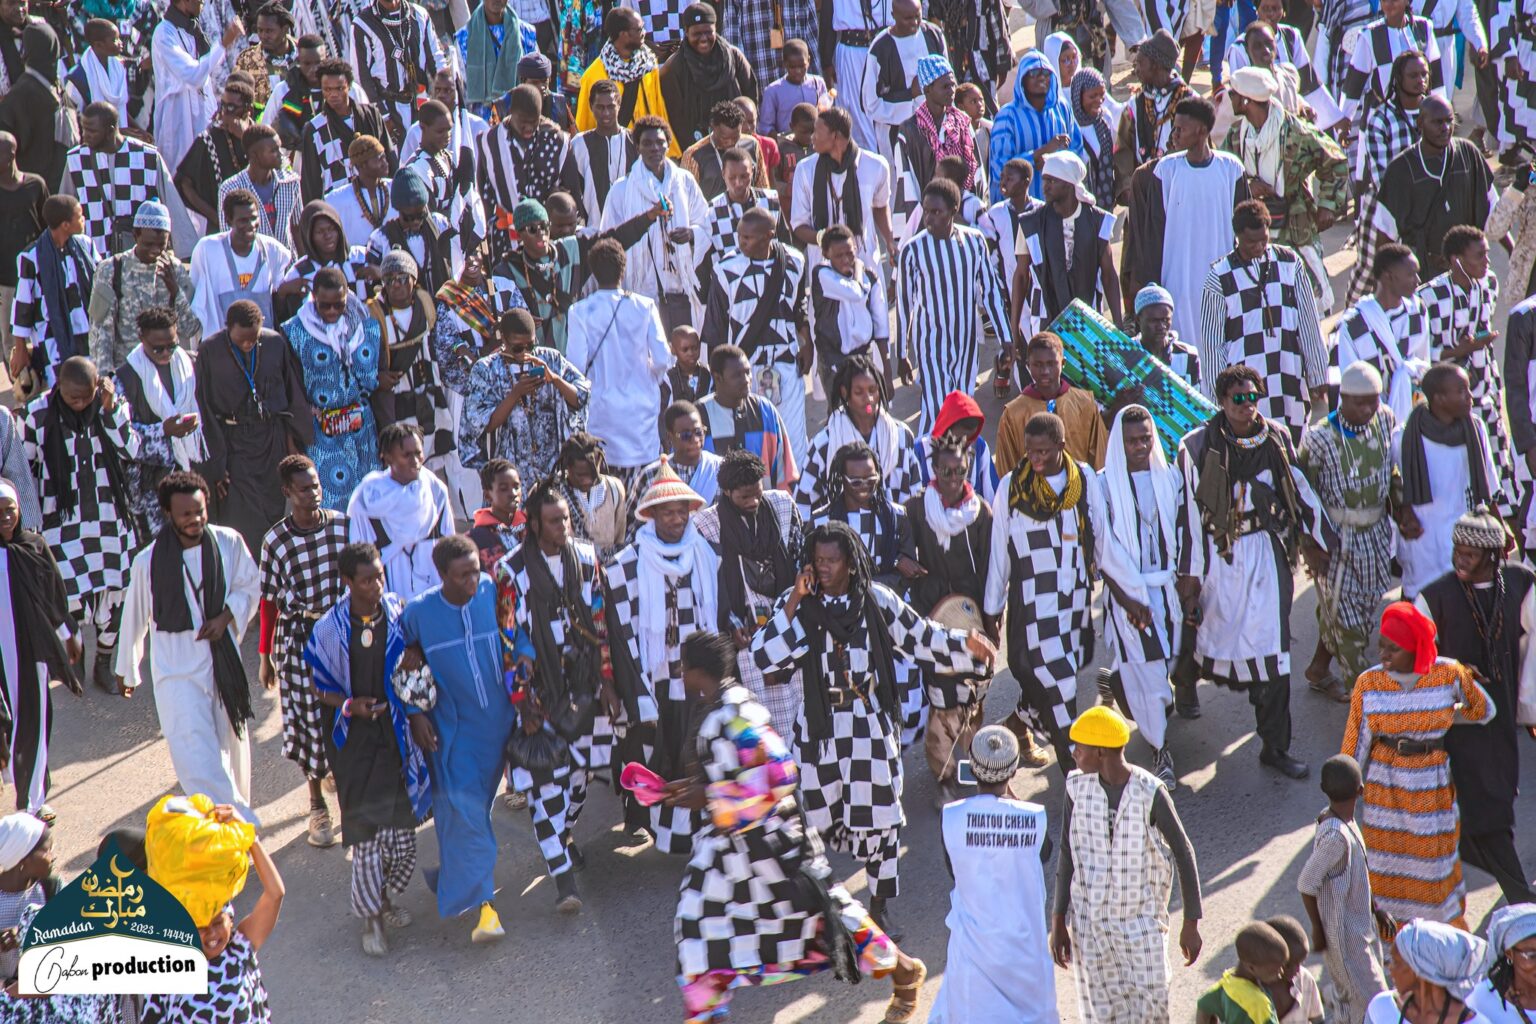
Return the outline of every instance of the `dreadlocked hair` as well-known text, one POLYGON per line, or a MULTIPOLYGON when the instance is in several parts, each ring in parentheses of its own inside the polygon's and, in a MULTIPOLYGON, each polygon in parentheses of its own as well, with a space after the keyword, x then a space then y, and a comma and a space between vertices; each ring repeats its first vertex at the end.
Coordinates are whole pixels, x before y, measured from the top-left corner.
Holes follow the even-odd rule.
POLYGON ((846 406, 853 379, 861 375, 868 375, 874 380, 879 391, 882 407, 888 406, 890 397, 886 389, 884 379, 869 356, 861 354, 848 358, 837 370, 832 382, 831 392, 828 398, 828 414, 846 406))
MULTIPOLYGON (((1486 614, 1473 584, 1464 580, 1459 581, 1478 633, 1486 650, 1492 654, 1502 642, 1504 633, 1505 580, 1500 569, 1503 558, 1502 552, 1490 549, 1489 554, 1494 564, 1493 581, 1493 602, 1491 618, 1486 614)), ((1502 682, 1498 658, 1490 656, 1487 673, 1494 684, 1502 682)))
POLYGON ((598 476, 607 475, 608 470, 602 442, 596 437, 583 431, 572 434, 562 445, 557 460, 557 464, 562 473, 568 473, 570 467, 574 462, 585 461, 590 463, 598 476))
POLYGON ((1401 101, 1401 89, 1406 73, 1407 65, 1415 60, 1423 62, 1428 66, 1428 60, 1426 54, 1421 50, 1414 48, 1402 52, 1393 61, 1390 69, 1387 96, 1401 101))
MULTIPOLYGON (((848 463, 867 460, 874 466, 878 477, 882 470, 877 455, 867 443, 856 440, 844 445, 832 456, 828 472, 828 487, 826 504, 833 505, 842 500, 846 491, 848 463)), ((872 496, 872 505, 878 507, 887 500, 882 476, 876 482, 872 496)))
POLYGON ((731 491, 763 480, 767 472, 764 462, 758 455, 746 449, 734 449, 724 455, 717 474, 718 486, 721 492, 731 491))
POLYGON ((523 509, 526 519, 524 538, 530 539, 541 529, 543 508, 564 500, 564 496, 559 489, 557 480, 553 475, 538 480, 524 497, 523 509))
POLYGON ((830 519, 813 527, 806 533, 801 554, 801 565, 813 564, 817 544, 836 543, 850 565, 850 589, 869 586, 875 578, 870 556, 862 540, 856 531, 846 523, 830 519))

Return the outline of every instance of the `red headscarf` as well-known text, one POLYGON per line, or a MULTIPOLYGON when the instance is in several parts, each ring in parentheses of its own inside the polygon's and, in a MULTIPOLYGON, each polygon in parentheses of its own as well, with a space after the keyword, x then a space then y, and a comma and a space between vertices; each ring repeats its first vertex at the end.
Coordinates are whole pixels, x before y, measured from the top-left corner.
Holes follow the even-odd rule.
POLYGON ((1383 613, 1380 629, 1381 636, 1414 655, 1414 671, 1422 674, 1432 667, 1438 656, 1435 624, 1411 603, 1404 601, 1399 601, 1389 605, 1383 613))

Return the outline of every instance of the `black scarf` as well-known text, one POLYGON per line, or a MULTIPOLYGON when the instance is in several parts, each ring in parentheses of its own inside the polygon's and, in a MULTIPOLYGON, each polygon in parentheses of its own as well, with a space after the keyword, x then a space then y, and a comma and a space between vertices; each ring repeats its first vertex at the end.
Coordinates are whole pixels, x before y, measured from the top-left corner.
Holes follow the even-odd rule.
POLYGON ((1482 440, 1475 430, 1469 415, 1447 425, 1434 418, 1427 404, 1416 406, 1407 419, 1402 446, 1402 472, 1405 502, 1409 505, 1429 504, 1433 496, 1423 441, 1427 440, 1450 447, 1465 447, 1469 468, 1469 508, 1488 501, 1490 496, 1490 484, 1484 473, 1486 456, 1482 440))
POLYGON ((1218 412, 1206 425, 1202 432, 1203 452, 1195 499, 1205 526, 1212 534, 1219 555, 1230 563, 1242 513, 1232 502, 1233 483, 1240 480, 1250 482, 1255 515, 1265 518, 1275 529, 1282 531, 1288 557, 1293 561, 1297 552, 1297 530, 1300 520, 1300 501, 1290 469, 1292 462, 1289 436, 1283 427, 1273 421, 1259 420, 1265 443, 1254 447, 1245 447, 1238 444, 1224 414, 1218 412), (1273 482, 1270 488, 1257 483, 1254 478, 1267 468, 1273 482))
MULTIPOLYGON (((893 572, 900 554, 897 547, 898 540, 894 509, 883 491, 878 490, 872 499, 869 511, 873 512, 879 525, 880 536, 877 540, 877 550, 867 552, 870 559, 875 577, 893 572)), ((812 522, 826 520, 843 524, 848 524, 850 514, 840 491, 824 506, 813 511, 812 522)))
POLYGON ((210 51, 211 47, 200 24, 190 18, 171 3, 167 5, 163 19, 180 30, 192 36, 195 44, 196 56, 200 59, 210 51))
POLYGON ((813 211, 812 226, 819 232, 832 225, 830 202, 832 191, 831 179, 834 173, 846 173, 841 199, 843 222, 857 239, 862 236, 862 203, 857 170, 858 147, 851 139, 841 162, 834 161, 828 154, 819 154, 813 174, 813 211))
POLYGON ((37 240, 33 248, 44 306, 56 342, 59 362, 78 354, 87 354, 87 339, 76 335, 72 325, 65 261, 72 261, 75 265, 80 298, 89 301, 93 282, 93 264, 82 236, 74 235, 67 239, 62 250, 54 242, 51 232, 44 232, 37 240))
MULTIPOLYGON (((46 664, 50 677, 65 681, 73 692, 80 693, 80 685, 63 643, 58 637, 57 626, 69 621, 69 612, 62 579, 46 542, 41 536, 18 525, 9 541, 0 538, 0 545, 7 557, 9 588, 19 665, 46 664)), ((7 707, 4 694, 0 692, 0 726, 10 726, 17 709, 7 707)), ((1 737, 0 746, 7 746, 1 737)))
POLYGON ((715 102, 735 96, 740 92, 736 83, 734 54, 724 39, 717 39, 716 45, 708 55, 701 55, 686 43, 677 50, 660 77, 664 104, 670 121, 679 137, 679 145, 686 148, 708 132, 708 114, 715 102))
POLYGON ((776 512, 766 498, 761 500, 749 526, 748 520, 726 494, 720 493, 716 498, 720 527, 720 545, 718 627, 727 633, 735 627, 729 620, 733 614, 746 623, 753 622, 748 602, 748 592, 774 597, 793 586, 796 568, 782 536, 776 512))
POLYGON ((567 657, 555 640, 551 623, 564 612, 573 628, 564 645, 574 653, 578 644, 596 651, 596 647, 589 639, 597 636, 591 610, 581 593, 581 569, 573 544, 567 543, 561 551, 563 586, 557 584, 537 543, 526 529, 522 549, 524 565, 530 581, 529 606, 535 652, 535 671, 539 699, 547 714, 555 715, 567 694, 575 693, 587 699, 596 694, 597 680, 591 676, 581 679, 565 678, 567 657))
MULTIPOLYGON (((169 633, 191 632, 194 627, 186 593, 187 575, 183 558, 184 550, 173 526, 166 525, 155 539, 150 562, 151 578, 152 619, 157 630, 169 633)), ((248 680, 231 631, 227 629, 210 642, 215 684, 236 736, 243 735, 244 723, 254 718, 248 680)), ((205 528, 200 541, 202 622, 206 623, 221 614, 226 604, 227 584, 222 556, 211 530, 205 528)))
MULTIPOLYGON (((107 435, 107 425, 101 412, 99 395, 84 410, 77 413, 63 401, 59 388, 55 387, 49 393, 43 424, 44 437, 43 448, 46 479, 52 482, 55 508, 50 518, 57 522, 67 519, 79 506, 81 493, 95 494, 94 460, 88 457, 70 459, 66 443, 67 435, 89 435, 97 440, 114 500, 125 500, 129 493, 127 477, 114 443, 107 435)), ((81 440, 89 445, 89 436, 81 440)))

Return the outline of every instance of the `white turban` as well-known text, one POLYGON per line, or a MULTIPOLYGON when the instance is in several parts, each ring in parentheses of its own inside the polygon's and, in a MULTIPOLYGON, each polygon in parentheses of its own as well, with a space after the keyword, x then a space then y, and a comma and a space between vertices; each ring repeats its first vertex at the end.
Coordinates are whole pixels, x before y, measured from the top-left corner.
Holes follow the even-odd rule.
POLYGON ((1273 72, 1266 68, 1249 65, 1231 73, 1231 86, 1236 93, 1249 100, 1268 103, 1279 89, 1279 83, 1273 72))
POLYGON ((17 812, 0 819, 0 872, 11 871, 34 850, 44 834, 46 826, 39 818, 25 812, 17 812))
POLYGON ((1364 360, 1357 360, 1346 367, 1341 376, 1340 393, 1346 395, 1381 395, 1383 383, 1380 373, 1374 366, 1364 360))
POLYGON ((19 497, 17 489, 12 482, 0 476, 0 499, 7 499, 19 505, 19 497))
POLYGON ((1077 199, 1084 204, 1093 205, 1096 197, 1082 185, 1087 175, 1087 168, 1081 158, 1069 151, 1058 151, 1047 155, 1041 170, 1041 175, 1051 177, 1074 185, 1077 199))

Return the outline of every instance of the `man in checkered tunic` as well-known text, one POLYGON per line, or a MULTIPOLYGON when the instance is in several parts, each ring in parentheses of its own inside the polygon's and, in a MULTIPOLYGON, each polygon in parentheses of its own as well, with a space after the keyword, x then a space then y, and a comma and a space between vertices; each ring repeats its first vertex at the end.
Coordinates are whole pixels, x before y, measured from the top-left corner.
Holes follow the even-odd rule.
POLYGON ((799 672, 775 674, 771 682, 758 670, 749 649, 751 636, 767 622, 777 596, 789 588, 800 565, 795 561, 801 549, 802 523, 791 496, 786 491, 767 489, 767 469, 759 456, 743 448, 726 453, 719 471, 717 500, 697 513, 694 525, 715 550, 721 564, 718 629, 733 635, 738 651, 738 679, 769 712, 775 733, 790 737, 800 711, 803 684, 799 672))
POLYGON ((65 194, 74 195, 81 203, 85 221, 85 234, 101 260, 133 247, 132 219, 142 203, 166 200, 171 178, 155 147, 120 133, 118 112, 112 104, 100 101, 89 104, 80 115, 80 135, 82 144, 70 150, 66 157, 65 194))
POLYGON ((1220 371, 1214 389, 1221 411, 1182 438, 1178 459, 1184 478, 1185 507, 1181 516, 1178 594, 1187 619, 1198 621, 1194 652, 1202 677, 1248 694, 1262 746, 1259 762, 1297 780, 1306 776, 1308 765, 1290 756, 1290 614, 1294 587, 1293 568, 1302 534, 1313 542, 1302 549, 1314 577, 1326 574, 1327 553, 1337 549, 1337 539, 1309 481, 1296 465, 1288 431, 1258 412, 1264 385, 1256 369, 1239 364, 1220 371))
MULTIPOLYGON (((690 518, 705 502, 665 464, 636 504, 635 516, 643 522, 632 543, 621 549, 604 571, 609 606, 614 687, 623 704, 614 726, 622 747, 620 760, 642 762, 664 778, 677 780, 686 774, 689 759, 682 742, 692 709, 683 689, 680 640, 697 630, 713 628, 718 620, 718 558, 690 518)), ((639 818, 653 833, 656 848, 666 853, 683 854, 690 852, 692 835, 702 821, 698 813, 685 807, 657 804, 646 811, 636 805, 628 808, 627 819, 639 818)))
POLYGON ((564 498, 550 481, 542 481, 531 490, 525 506, 528 522, 523 541, 498 562, 492 573, 498 587, 498 614, 505 644, 517 663, 518 691, 513 694, 522 727, 529 730, 550 721, 570 743, 568 763, 544 778, 523 767, 511 768, 513 790, 526 795, 536 840, 556 885, 556 910, 572 914, 582 907, 574 872, 585 866, 572 834, 596 773, 610 769, 614 740, 613 719, 607 710, 617 703, 604 653, 606 633, 604 600, 595 548, 571 535, 570 511, 564 498), (591 708, 591 721, 564 722, 573 707, 591 708))
POLYGON ((1417 294, 1419 264, 1409 247, 1391 242, 1377 249, 1373 267, 1375 292, 1346 310, 1339 323, 1336 336, 1336 367, 1341 371, 1358 360, 1370 364, 1382 377, 1384 384, 1383 400, 1399 423, 1405 422, 1414 405, 1415 384, 1431 364, 1432 354, 1424 306, 1417 294))
POLYGON ((303 455, 289 455, 278 464, 278 475, 292 512, 266 532, 260 548, 260 680, 267 690, 280 687, 283 732, 282 755, 298 764, 308 783, 310 806, 307 840, 311 846, 328 847, 337 842, 321 782, 329 770, 324 739, 327 718, 312 683, 312 667, 305 661, 304 650, 315 623, 340 601, 345 589, 336 562, 349 539, 346 515, 323 507, 322 482, 312 460, 303 455))
POLYGON ((303 129, 301 139, 301 196, 305 202, 324 197, 334 189, 348 183, 348 159, 352 143, 358 136, 367 136, 377 141, 386 153, 392 153, 395 148, 392 138, 386 129, 383 112, 377 107, 357 101, 353 95, 354 70, 346 61, 332 59, 321 64, 318 74, 324 102, 303 129))
POLYGON ((711 200, 705 223, 708 233, 710 248, 708 258, 718 263, 738 246, 737 230, 743 215, 749 208, 760 207, 773 215, 781 241, 787 238, 779 195, 775 190, 753 185, 756 168, 752 154, 742 147, 730 147, 721 158, 725 192, 711 200))
POLYGON ((1417 51, 1405 51, 1394 60, 1388 83, 1386 99, 1366 118, 1358 156, 1352 169, 1353 184, 1359 198, 1354 239, 1358 257, 1351 278, 1346 301, 1351 305, 1368 292, 1372 282, 1370 270, 1379 238, 1373 226, 1377 189, 1388 166, 1397 155, 1411 147, 1417 141, 1417 122, 1419 107, 1428 92, 1429 68, 1426 58, 1417 51))
MULTIPOLYGON (((1237 246, 1228 254, 1212 264, 1205 282, 1201 303, 1201 364, 1208 382, 1224 367, 1241 364, 1253 368, 1266 383, 1266 396, 1259 412, 1289 429, 1292 442, 1298 441, 1308 422, 1309 406, 1325 410, 1328 362, 1317 313, 1315 295, 1306 264, 1293 249, 1270 243, 1270 214, 1261 200, 1245 200, 1237 205, 1231 218, 1237 246)), ((1214 399, 1211 383, 1201 389, 1214 399)))
POLYGON ((899 894, 899 829, 906 823, 902 807, 903 771, 895 718, 900 712, 894 664, 900 656, 940 674, 987 674, 997 651, 982 633, 946 629, 920 616, 890 588, 876 581, 866 549, 851 525, 833 521, 811 529, 802 552, 803 567, 766 626, 754 636, 751 648, 759 671, 802 670, 806 697, 794 733, 796 756, 803 769, 800 794, 806 819, 831 847, 863 861, 869 881, 871 917, 888 932, 887 902, 899 894))
POLYGON ((983 609, 991 636, 1000 637, 1003 613, 1006 609, 1009 666, 1020 685, 1020 704, 1005 723, 1030 747, 1035 732, 1049 736, 1064 774, 1072 760, 1066 732, 1076 714, 1077 674, 1093 658, 1090 607, 1092 590, 1093 524, 1089 511, 1099 484, 1093 468, 1067 456, 1063 420, 1052 412, 1034 414, 1024 427, 1024 459, 1000 480, 993 505, 991 545, 983 609))
POLYGON ((1502 82, 1502 105, 1498 122, 1500 147, 1506 149, 1521 143, 1529 146, 1536 141, 1536 0, 1499 0, 1489 20, 1488 31, 1491 41, 1490 51, 1493 60, 1503 62, 1499 72, 1502 82))
MULTIPOLYGON (((1492 346, 1498 335, 1493 326, 1499 299, 1499 281, 1489 266, 1490 243, 1481 228, 1461 224, 1448 230, 1441 249, 1451 269, 1422 285, 1417 292, 1426 319, 1431 361, 1456 361, 1468 371, 1473 399, 1488 429, 1491 453, 1501 478, 1515 480, 1515 454, 1502 411, 1504 390, 1502 375, 1492 346)), ((1499 514, 1507 520, 1514 514, 1513 493, 1506 492, 1500 500, 1499 514)))
POLYGON ((42 499, 43 533, 64 581, 69 610, 81 627, 88 616, 97 628, 93 682, 106 692, 114 692, 113 663, 129 563, 137 542, 129 518, 130 493, 125 464, 138 456, 140 440, 126 403, 119 399, 110 380, 100 378, 94 365, 83 356, 74 356, 60 365, 58 383, 28 404, 22 423, 23 445, 42 499))
POLYGON ((887 388, 869 355, 854 355, 845 361, 835 376, 828 400, 829 412, 825 427, 811 440, 794 493, 801 518, 809 518, 813 510, 828 501, 832 484, 829 473, 834 454, 854 439, 866 442, 875 452, 890 501, 901 505, 921 492, 922 484, 914 437, 910 428, 887 411, 887 388))
POLYGON ((90 322, 87 310, 98 259, 88 240, 83 237, 84 225, 81 205, 72 196, 56 195, 44 200, 43 215, 47 230, 17 256, 17 283, 10 315, 13 344, 9 359, 12 380, 27 365, 49 385, 53 384, 59 365, 68 358, 88 353, 90 322))

